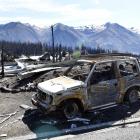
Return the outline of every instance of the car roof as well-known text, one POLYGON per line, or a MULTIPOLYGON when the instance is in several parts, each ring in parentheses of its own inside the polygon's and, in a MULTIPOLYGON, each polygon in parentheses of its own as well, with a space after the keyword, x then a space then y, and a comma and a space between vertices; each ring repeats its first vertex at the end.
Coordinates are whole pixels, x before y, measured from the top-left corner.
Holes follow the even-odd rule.
POLYGON ((136 60, 136 58, 135 57, 125 56, 103 56, 93 57, 89 56, 91 57, 86 56, 86 57, 83 58, 85 59, 81 59, 76 62, 90 63, 97 63, 101 62, 99 63, 104 62, 116 61, 121 60, 136 60))

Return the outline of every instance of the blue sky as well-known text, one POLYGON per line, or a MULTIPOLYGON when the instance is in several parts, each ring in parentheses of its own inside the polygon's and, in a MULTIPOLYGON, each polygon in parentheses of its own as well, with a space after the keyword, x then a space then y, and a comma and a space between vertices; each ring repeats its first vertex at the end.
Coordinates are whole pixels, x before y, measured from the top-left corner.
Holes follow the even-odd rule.
POLYGON ((72 26, 77 26, 90 25, 92 24, 99 25, 107 23, 105 22, 118 23, 126 27, 133 27, 140 28, 140 0, 0 0, 0 24, 7 23, 13 21, 19 21, 23 23, 29 23, 32 25, 36 25, 41 27, 46 26, 57 23, 61 23, 72 26))

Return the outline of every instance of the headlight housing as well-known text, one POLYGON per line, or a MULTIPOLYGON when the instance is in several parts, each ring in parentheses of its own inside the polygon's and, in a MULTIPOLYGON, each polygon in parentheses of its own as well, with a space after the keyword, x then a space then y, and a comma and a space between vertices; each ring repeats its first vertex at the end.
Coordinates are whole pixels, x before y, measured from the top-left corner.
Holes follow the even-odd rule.
POLYGON ((53 99, 54 98, 50 95, 38 89, 37 95, 36 96, 39 101, 42 101, 48 104, 51 104, 53 99))

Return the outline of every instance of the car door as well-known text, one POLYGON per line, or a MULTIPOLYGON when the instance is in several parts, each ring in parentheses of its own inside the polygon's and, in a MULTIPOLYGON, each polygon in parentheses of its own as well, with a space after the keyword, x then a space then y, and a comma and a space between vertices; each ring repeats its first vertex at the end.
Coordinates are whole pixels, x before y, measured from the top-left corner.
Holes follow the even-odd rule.
POLYGON ((113 62, 105 62, 103 63, 97 64, 94 69, 92 73, 90 78, 89 78, 87 91, 88 95, 88 98, 90 102, 91 107, 96 107, 98 106, 107 104, 115 102, 118 95, 117 88, 118 82, 116 78, 115 69, 114 65, 117 65, 113 62))
POLYGON ((120 76, 119 81, 123 84, 120 84, 121 88, 120 86, 120 91, 121 93, 126 91, 124 90, 127 89, 127 88, 140 83, 140 76, 136 61, 134 60, 121 60, 117 62, 118 64, 117 63, 118 67, 120 76), (121 82, 122 81, 124 82, 121 82))

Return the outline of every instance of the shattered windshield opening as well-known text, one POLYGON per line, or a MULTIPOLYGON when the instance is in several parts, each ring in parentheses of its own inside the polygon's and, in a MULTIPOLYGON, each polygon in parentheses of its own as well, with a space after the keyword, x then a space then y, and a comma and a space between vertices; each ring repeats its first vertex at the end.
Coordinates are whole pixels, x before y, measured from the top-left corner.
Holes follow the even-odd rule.
POLYGON ((77 62, 69 68, 64 74, 64 75, 74 79, 77 80, 83 81, 83 83, 86 79, 92 68, 94 64, 93 63, 85 62, 77 62))

